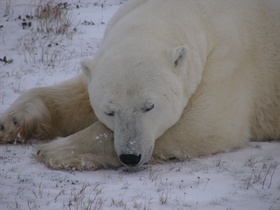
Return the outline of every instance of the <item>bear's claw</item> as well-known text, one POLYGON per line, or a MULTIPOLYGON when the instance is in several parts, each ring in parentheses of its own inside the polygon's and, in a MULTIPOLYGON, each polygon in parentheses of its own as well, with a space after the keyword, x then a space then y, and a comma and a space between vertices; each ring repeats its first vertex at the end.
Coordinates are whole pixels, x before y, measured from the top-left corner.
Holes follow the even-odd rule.
POLYGON ((0 124, 0 132, 6 131, 5 130, 5 126, 2 124, 0 124))
POLYGON ((26 140, 23 136, 22 134, 24 127, 20 122, 20 120, 12 114, 7 113, 6 117, 5 117, 0 120, 0 144, 4 144, 11 143, 15 144, 18 143, 22 143, 26 142, 26 140))

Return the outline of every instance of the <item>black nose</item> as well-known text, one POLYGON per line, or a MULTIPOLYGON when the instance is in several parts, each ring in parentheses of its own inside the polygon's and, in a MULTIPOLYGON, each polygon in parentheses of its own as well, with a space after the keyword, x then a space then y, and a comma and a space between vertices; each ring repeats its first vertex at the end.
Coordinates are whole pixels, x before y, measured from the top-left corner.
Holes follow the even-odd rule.
POLYGON ((120 159, 123 164, 129 166, 135 166, 140 162, 141 158, 141 154, 137 156, 138 155, 128 154, 123 154, 119 156, 120 159))

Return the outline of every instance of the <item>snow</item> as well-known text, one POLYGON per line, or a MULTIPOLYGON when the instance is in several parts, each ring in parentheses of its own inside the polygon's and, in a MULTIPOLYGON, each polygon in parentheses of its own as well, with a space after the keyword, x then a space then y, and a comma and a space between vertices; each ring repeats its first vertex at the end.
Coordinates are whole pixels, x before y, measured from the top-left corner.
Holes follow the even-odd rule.
MULTIPOLYGON (((171 162, 153 165, 146 165, 133 169, 125 168, 78 172, 79 171, 53 171, 32 157, 35 152, 34 145, 0 145, 0 210, 22 209, 58 210, 65 209, 71 210, 124 209, 160 209, 219 210, 280 210, 280 142, 266 142, 260 143, 252 142, 244 148, 228 153, 192 159, 184 162, 171 162)), ((72 19, 72 24, 66 35, 56 35, 34 32, 36 20, 25 20, 32 22, 32 26, 24 29, 22 27, 22 18, 29 14, 38 6, 38 1, 20 0, 7 1, 0 1, 0 58, 13 59, 11 64, 0 62, 0 114, 4 112, 19 95, 20 93, 33 87, 52 85, 77 75, 80 71, 80 62, 82 58, 93 57, 99 46, 106 25, 113 14, 125 0, 95 0, 68 1, 72 19)))

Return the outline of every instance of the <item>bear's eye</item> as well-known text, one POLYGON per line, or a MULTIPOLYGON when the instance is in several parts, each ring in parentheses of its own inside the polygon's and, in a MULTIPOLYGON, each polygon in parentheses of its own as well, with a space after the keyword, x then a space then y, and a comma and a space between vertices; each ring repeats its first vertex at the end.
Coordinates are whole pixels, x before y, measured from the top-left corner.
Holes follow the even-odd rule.
POLYGON ((114 116, 115 114, 115 112, 113 111, 109 112, 105 112, 106 115, 109 116, 114 116))
POLYGON ((154 104, 150 103, 147 103, 146 106, 141 109, 142 112, 145 113, 150 111, 154 108, 154 104))

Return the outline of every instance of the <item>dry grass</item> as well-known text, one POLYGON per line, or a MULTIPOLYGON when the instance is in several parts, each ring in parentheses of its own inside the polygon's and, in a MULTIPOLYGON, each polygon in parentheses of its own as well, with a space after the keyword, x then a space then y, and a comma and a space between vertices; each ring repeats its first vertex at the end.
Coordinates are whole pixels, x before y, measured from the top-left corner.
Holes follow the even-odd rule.
POLYGON ((73 15, 70 8, 70 5, 66 3, 59 3, 51 0, 49 1, 45 1, 41 0, 38 5, 34 8, 30 6, 30 8, 27 13, 29 13, 22 16, 27 17, 33 17, 28 19, 32 23, 27 33, 20 38, 17 47, 19 51, 23 54, 25 63, 34 65, 35 64, 43 64, 45 69, 54 68, 63 61, 70 60, 73 56, 73 52, 71 51, 65 55, 64 50, 65 46, 61 45, 64 39, 71 39, 77 28, 73 26, 73 15))
POLYGON ((242 179, 241 182, 242 182, 241 187, 248 190, 250 188, 255 186, 253 185, 261 185, 262 190, 267 189, 271 187, 276 168, 279 164, 278 162, 273 160, 272 156, 267 156, 260 160, 255 157, 251 157, 246 161, 245 166, 246 166, 253 169, 252 170, 251 175, 242 179))
POLYGON ((11 0, 6 0, 4 10, 4 17, 7 17, 12 13, 11 0))
POLYGON ((74 51, 71 51, 67 54, 63 53, 64 51, 64 46, 60 45, 60 44, 64 38, 60 36, 56 37, 55 36, 43 37, 39 34, 37 33, 31 32, 27 34, 20 38, 17 46, 19 50, 23 53, 24 57, 24 62, 28 64, 43 64, 46 69, 49 68, 54 68, 57 64, 61 64, 61 62, 65 61, 69 61, 73 56, 74 51))
POLYGON ((102 188, 100 188, 98 184, 93 187, 90 184, 84 183, 81 187, 80 189, 72 188, 68 202, 64 203, 64 209, 67 210, 65 209, 72 210, 70 209, 79 210, 98 210, 102 209, 106 199, 101 196, 100 196, 102 192, 102 188), (90 196, 86 196, 89 192, 93 193, 93 195, 91 194, 90 196))
POLYGON ((57 35, 66 35, 72 32, 73 31, 72 24, 73 20, 73 16, 70 9, 69 10, 69 5, 66 3, 57 3, 57 1, 55 1, 51 0, 46 2, 42 0, 41 1, 37 7, 34 12, 34 16, 36 19, 36 25, 35 27, 38 32, 45 33, 50 34, 48 33, 53 33, 57 35))

